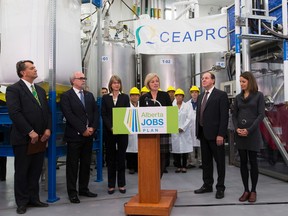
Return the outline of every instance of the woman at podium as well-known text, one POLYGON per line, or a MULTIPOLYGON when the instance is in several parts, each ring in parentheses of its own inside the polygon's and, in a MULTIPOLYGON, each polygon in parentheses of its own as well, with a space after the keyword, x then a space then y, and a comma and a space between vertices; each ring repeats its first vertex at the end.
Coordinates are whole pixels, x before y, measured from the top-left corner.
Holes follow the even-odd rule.
MULTIPOLYGON (((144 83, 144 84, 150 91, 140 97, 140 107, 151 106, 172 106, 172 103, 169 96, 167 92, 161 91, 159 90, 160 86, 160 81, 159 76, 155 73, 148 73, 146 77, 144 83)), ((162 176, 166 166, 166 155, 169 154, 170 147, 169 144, 170 135, 168 134, 161 134, 160 137, 160 174, 162 178, 162 176)))

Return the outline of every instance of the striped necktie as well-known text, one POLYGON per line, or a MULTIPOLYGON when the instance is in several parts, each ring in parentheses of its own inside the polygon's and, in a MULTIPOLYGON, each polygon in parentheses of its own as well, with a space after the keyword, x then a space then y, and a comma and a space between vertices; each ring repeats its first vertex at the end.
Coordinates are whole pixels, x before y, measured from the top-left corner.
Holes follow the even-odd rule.
POLYGON ((35 85, 31 85, 32 93, 34 97, 37 101, 40 106, 41 106, 40 100, 39 100, 37 92, 34 86, 35 85))

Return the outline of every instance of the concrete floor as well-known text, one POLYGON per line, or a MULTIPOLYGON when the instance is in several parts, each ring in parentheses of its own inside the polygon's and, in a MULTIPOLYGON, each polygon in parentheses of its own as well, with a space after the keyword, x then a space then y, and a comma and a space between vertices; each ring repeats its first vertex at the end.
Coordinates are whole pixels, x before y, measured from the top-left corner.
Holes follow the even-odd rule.
MULTIPOLYGON (((176 189, 178 192, 178 197, 172 210, 171 216, 205 216, 212 215, 231 216, 261 216, 286 216, 288 211, 288 183, 262 175, 259 176, 258 191, 257 189, 258 198, 257 202, 253 204, 247 203, 241 203, 237 200, 243 191, 240 175, 239 168, 227 165, 226 184, 225 198, 221 200, 215 199, 215 192, 196 195, 193 191, 202 185, 202 170, 198 168, 188 169, 188 173, 175 173, 175 167, 168 167, 169 173, 163 175, 162 182, 162 189, 176 189)), ((132 175, 127 173, 126 177, 127 181, 127 194, 121 194, 117 191, 112 195, 107 195, 107 177, 106 168, 103 169, 104 182, 94 182, 95 176, 95 169, 91 175, 90 190, 99 194, 97 198, 92 198, 80 197, 81 204, 70 204, 66 191, 65 176, 65 166, 62 166, 57 172, 57 195, 61 200, 50 204, 49 208, 28 208, 26 215, 33 216, 50 216, 67 215, 72 216, 77 215, 86 216, 95 215, 99 216, 103 215, 120 216, 125 215, 123 205, 133 196, 137 193, 137 174, 132 175)), ((16 206, 14 201, 13 178, 13 158, 8 158, 8 170, 6 182, 0 182, 0 216, 9 216, 16 215, 16 206)), ((47 193, 45 190, 45 183, 41 182, 41 198, 44 202, 47 198, 47 193)))

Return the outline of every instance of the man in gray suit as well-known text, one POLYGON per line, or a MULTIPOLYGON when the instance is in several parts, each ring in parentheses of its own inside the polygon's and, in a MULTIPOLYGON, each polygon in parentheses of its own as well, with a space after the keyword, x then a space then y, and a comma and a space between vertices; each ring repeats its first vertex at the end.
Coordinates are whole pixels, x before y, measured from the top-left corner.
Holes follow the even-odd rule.
POLYGON ((212 192, 214 180, 213 175, 213 157, 216 163, 218 176, 216 187, 216 198, 220 199, 224 198, 225 184, 224 186, 225 176, 225 156, 224 139, 226 135, 229 115, 228 116, 229 106, 227 93, 215 88, 215 75, 210 72, 205 72, 202 77, 202 85, 206 91, 200 94, 197 102, 196 125, 196 136, 200 141, 202 158, 203 178, 204 183, 200 189, 193 191, 197 194, 212 192))
POLYGON ((47 142, 51 134, 51 114, 47 102, 45 90, 39 86, 34 84, 34 80, 38 77, 36 68, 31 60, 27 60, 17 62, 16 67, 20 80, 7 88, 6 95, 7 106, 10 117, 12 121, 12 125, 10 137, 10 142, 13 148, 15 162, 14 163, 15 170, 14 181, 14 190, 17 207, 17 213, 22 214, 26 213, 27 206, 40 207, 47 207, 48 203, 44 203, 39 200, 39 180, 42 169, 44 157, 44 152, 39 152, 27 155, 28 144, 31 143, 36 145, 38 141, 47 142))

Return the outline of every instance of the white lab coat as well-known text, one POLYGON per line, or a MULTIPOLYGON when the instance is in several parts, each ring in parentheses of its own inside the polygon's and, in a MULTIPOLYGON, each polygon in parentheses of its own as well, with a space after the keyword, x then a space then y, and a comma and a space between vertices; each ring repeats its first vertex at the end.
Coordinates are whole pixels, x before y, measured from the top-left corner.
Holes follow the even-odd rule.
MULTIPOLYGON (((129 134, 128 137, 128 144, 126 152, 129 153, 138 153, 138 135, 136 134, 129 134)), ((134 107, 131 103, 130 101, 130 107, 134 107)), ((139 107, 139 103, 138 101, 138 106, 136 107, 139 107)))
MULTIPOLYGON (((178 109, 178 128, 182 128, 183 132, 171 135, 172 139, 172 153, 188 153, 193 151, 193 148, 191 134, 190 129, 191 131, 192 115, 192 110, 193 110, 189 104, 184 103, 186 102, 182 102, 180 109, 178 109)), ((176 99, 173 103, 173 106, 177 106, 178 107, 177 104, 176 99)))
POLYGON ((193 147, 200 147, 200 140, 197 139, 196 134, 196 111, 197 107, 194 111, 193 109, 193 105, 192 107, 191 100, 193 99, 190 99, 190 100, 186 102, 186 104, 191 106, 192 118, 192 122, 190 132, 191 130, 191 135, 192 143, 193 147))

